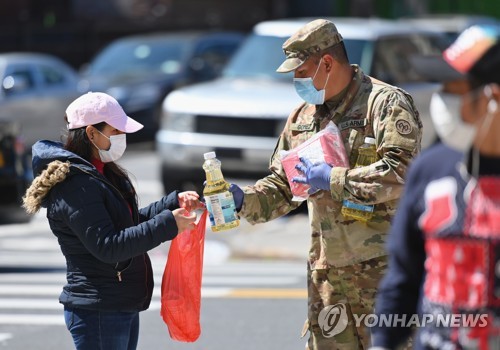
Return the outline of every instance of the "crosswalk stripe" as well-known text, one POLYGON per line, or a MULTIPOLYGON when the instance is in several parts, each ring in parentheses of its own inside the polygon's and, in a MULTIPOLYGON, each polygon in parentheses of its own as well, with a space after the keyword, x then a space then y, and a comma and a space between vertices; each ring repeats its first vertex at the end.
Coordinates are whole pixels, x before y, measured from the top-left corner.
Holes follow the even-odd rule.
MULTIPOLYGON (((274 272, 258 271, 251 271, 247 270, 234 272, 234 269, 216 270, 218 269, 211 269, 203 272, 203 281, 210 283, 230 283, 238 283, 237 280, 242 280, 245 284, 258 279, 264 283, 264 281, 281 281, 281 283, 294 283, 303 276, 293 271, 274 272)), ((0 275, 0 283, 10 282, 8 283, 16 282, 37 283, 41 282, 50 283, 66 283, 66 274, 62 271, 52 272, 7 273, 0 275)), ((163 275, 163 271, 154 273, 155 281, 161 281, 163 275)))
POLYGON ((37 285, 15 284, 10 284, 6 285, 0 285, 0 295, 19 295, 48 296, 59 295, 61 292, 61 286, 53 285, 37 285))
MULTIPOLYGON (((300 289, 256 289, 220 288, 202 288, 202 298, 221 298, 225 297, 234 298, 305 298, 307 294, 306 290, 300 289)), ((59 302, 57 296, 51 299, 43 298, 0 298, 0 309, 53 310, 62 310, 63 306, 59 302)), ((160 290, 156 289, 154 294, 152 303, 150 308, 159 309, 160 290)))
MULTIPOLYGON (((248 286, 266 286, 289 285, 300 282, 299 277, 283 277, 261 276, 204 276, 202 280, 203 285, 225 285, 248 286)), ((2 276, 0 279, 0 294, 5 293, 5 289, 9 286, 14 286, 20 289, 25 289, 36 282, 37 287, 41 286, 47 290, 51 290, 51 287, 58 286, 59 290, 65 282, 64 276, 59 275, 47 276, 34 276, 24 279, 20 276, 16 275, 10 276, 2 276)), ((161 284, 162 276, 155 276, 156 283, 161 284)))
MULTIPOLYGON (((202 288, 202 298, 220 298, 224 297, 237 298, 306 298, 306 292, 302 290, 290 289, 265 289, 261 290, 255 289, 242 289, 242 290, 226 288, 202 288)), ((0 313, 0 324, 9 325, 65 325, 64 318, 62 313, 54 314, 10 314, 0 313)), ((5 309, 14 310, 18 309, 29 310, 55 310, 62 311, 63 307, 57 300, 44 300, 36 299, 32 300, 18 299, 0 299, 0 309, 5 309)), ((153 298, 148 311, 158 312, 161 308, 161 301, 157 298, 153 298)), ((2 334, 0 334, 0 343, 2 339, 2 334)))
POLYGON ((44 282, 45 283, 58 283, 62 284, 66 283, 66 277, 65 273, 10 273, 6 274, 2 274, 0 277, 0 289, 2 284, 7 283, 24 283, 28 284, 44 282))
MULTIPOLYGON (((59 294, 61 294, 61 287, 57 286, 49 286, 33 285, 30 289, 25 285, 5 285, 0 287, 0 295, 5 296, 34 296, 32 297, 48 296, 59 297, 59 294)), ((240 289, 235 286, 233 287, 224 288, 210 287, 202 287, 202 297, 204 290, 207 297, 211 297, 220 295, 219 291, 222 291, 240 289)), ((153 295, 161 295, 161 287, 159 286, 154 288, 153 295)), ((249 290, 263 290, 265 289, 254 288, 252 289, 246 289, 249 290)), ((277 288, 277 290, 282 289, 287 289, 285 288, 277 288)))
POLYGON ((303 289, 257 289, 235 289, 228 294, 227 297, 232 298, 271 298, 288 299, 299 298, 297 299, 307 298, 307 290, 303 289))
POLYGON ((257 266, 241 266, 236 273, 234 267, 216 266, 206 266, 202 269, 204 274, 217 275, 225 275, 230 273, 235 274, 242 276, 250 275, 269 276, 267 275, 276 276, 298 276, 300 277, 305 276, 306 269, 301 266, 300 268, 292 267, 275 267, 269 268, 257 266))
POLYGON ((35 314, 37 315, 29 314, 0 314, 0 324, 8 324, 12 325, 16 324, 29 325, 65 325, 64 317, 62 314, 54 315, 47 315, 35 314))
POLYGON ((0 343, 4 342, 4 341, 9 339, 12 338, 12 334, 10 333, 0 333, 0 343))
POLYGON ((41 310, 63 310, 63 305, 59 303, 57 298, 47 299, 33 299, 11 298, 0 298, 0 309, 23 309, 32 310, 36 309, 41 310))
POLYGON ((263 285, 288 285, 296 283, 301 280, 297 277, 286 277, 264 276, 248 277, 250 276, 238 277, 240 276, 235 277, 231 276, 230 278, 226 276, 222 277, 204 276, 202 280, 203 284, 222 285, 220 284, 241 285, 250 285, 254 286, 263 285))
MULTIPOLYGON (((66 280, 65 266, 60 264, 61 258, 60 253, 47 252, 43 253, 38 251, 18 254, 11 252, 6 256, 0 257, 0 267, 5 259, 11 262, 4 267, 15 266, 16 262, 27 261, 26 265, 19 266, 38 266, 32 261, 40 261, 41 266, 48 266, 52 265, 58 270, 37 272, 29 269, 24 272, 8 272, 0 274, 0 325, 45 325, 64 326, 63 307, 58 300, 66 280)), ((282 262, 273 264, 257 261, 243 261, 217 265, 207 264, 203 269, 203 276, 201 293, 202 299, 249 298, 259 299, 268 298, 297 299, 306 297, 305 289, 296 288, 304 281, 304 273, 303 264, 282 262)), ((155 282, 151 304, 148 311, 158 313, 161 308, 161 284, 166 260, 161 256, 157 256, 153 259, 153 266, 155 282)))
MULTIPOLYGON (((7 309, 46 310, 63 310, 63 305, 59 303, 58 298, 56 297, 52 299, 40 298, 32 298, 28 299, 22 298, 0 298, 0 309, 7 309)), ((232 288, 202 288, 201 292, 202 298, 220 298, 232 294, 232 288)), ((153 300, 151 303, 150 309, 160 309, 160 290, 156 290, 156 292, 153 296, 153 300)))

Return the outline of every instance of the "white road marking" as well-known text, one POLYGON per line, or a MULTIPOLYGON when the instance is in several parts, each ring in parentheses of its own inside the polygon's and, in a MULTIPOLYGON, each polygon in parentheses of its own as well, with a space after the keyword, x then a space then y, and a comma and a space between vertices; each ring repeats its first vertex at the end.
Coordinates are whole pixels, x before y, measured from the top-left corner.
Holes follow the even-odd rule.
POLYGON ((62 313, 58 315, 51 315, 39 314, 35 315, 29 314, 0 314, 0 324, 7 324, 14 325, 12 324, 25 325, 65 325, 65 321, 62 313))
MULTIPOLYGON (((65 278, 63 274, 56 274, 44 273, 42 274, 10 274, 0 275, 0 294, 5 294, 9 290, 14 290, 11 288, 19 288, 21 293, 29 294, 34 292, 31 288, 27 288, 32 284, 36 283, 36 288, 40 287, 44 290, 49 291, 57 287, 60 293, 62 287, 66 282, 65 278)), ((226 275, 212 276, 203 276, 202 281, 203 285, 212 285, 263 286, 289 285, 300 282, 300 276, 250 276, 226 275)), ((162 280, 162 275, 155 275, 154 279, 156 284, 160 285, 162 280)))
MULTIPOLYGON (((278 298, 303 297, 299 289, 294 289, 303 278, 304 271, 303 264, 282 262, 273 264, 257 261, 241 261, 214 265, 210 264, 204 265, 201 295, 203 299, 216 298, 278 298)), ((25 272, 10 272, 0 273, 0 325, 45 325, 64 326, 63 306, 59 303, 58 299, 66 280, 66 274, 64 270, 36 272, 28 270, 25 272)), ((45 266, 51 262, 57 267, 64 269, 64 264, 56 264, 65 258, 58 252, 39 252, 26 250, 27 253, 10 251, 0 257, 0 262, 6 260, 13 262, 26 260, 30 267, 45 266)), ((158 254, 153 261, 155 284, 151 305, 148 311, 158 313, 161 308, 161 284, 166 258, 158 254)), ((41 245, 44 241, 38 241, 41 245)))
POLYGON ((59 303, 57 298, 47 299, 33 299, 11 298, 0 298, 0 309, 19 309, 34 310, 34 309, 41 310, 63 310, 63 305, 59 303))
POLYGON ((10 333, 0 333, 0 343, 12 338, 12 334, 10 333))

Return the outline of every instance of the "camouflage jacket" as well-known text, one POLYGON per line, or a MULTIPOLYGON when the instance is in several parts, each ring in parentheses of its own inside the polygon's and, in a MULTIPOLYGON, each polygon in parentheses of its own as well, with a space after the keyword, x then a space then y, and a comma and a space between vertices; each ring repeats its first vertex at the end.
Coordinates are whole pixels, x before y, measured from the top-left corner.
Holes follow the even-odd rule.
POLYGON ((377 80, 364 74, 358 66, 352 65, 355 73, 343 99, 334 110, 304 103, 290 114, 270 161, 271 174, 257 181, 255 185, 244 187, 244 203, 240 214, 252 224, 270 221, 281 216, 298 207, 301 203, 292 201, 292 194, 280 158, 280 151, 292 149, 311 137, 326 126, 330 120, 339 127, 350 162, 350 168, 334 167, 331 172, 331 191, 318 191, 307 199, 311 230, 311 244, 309 252, 309 262, 313 270, 350 265, 386 254, 385 243, 397 202, 401 194, 408 165, 420 150, 422 124, 412 99, 405 91, 377 80), (345 199, 364 204, 375 204, 374 218, 366 223, 344 217, 341 212, 342 202, 345 199), (359 148, 364 142, 365 135, 375 137, 379 160, 369 166, 354 168, 359 148))

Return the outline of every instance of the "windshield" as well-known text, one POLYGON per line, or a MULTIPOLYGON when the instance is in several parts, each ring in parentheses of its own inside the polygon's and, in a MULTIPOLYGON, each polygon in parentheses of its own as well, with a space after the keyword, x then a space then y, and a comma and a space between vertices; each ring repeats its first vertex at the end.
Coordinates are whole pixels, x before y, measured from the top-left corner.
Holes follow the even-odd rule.
MULTIPOLYGON (((285 74, 276 72, 276 70, 281 64, 285 57, 282 48, 282 44, 288 39, 283 37, 255 35, 250 36, 237 52, 225 69, 223 75, 226 77, 261 77, 273 79, 291 79, 292 73, 285 74)), ((351 64, 360 64, 362 54, 366 47, 367 41, 359 40, 345 40, 345 44, 351 64)))
POLYGON ((89 70, 89 75, 125 75, 148 74, 176 74, 181 70, 185 55, 189 47, 186 40, 175 39, 177 40, 163 40, 135 42, 126 41, 114 43, 97 56, 90 65, 89 70))
POLYGON ((369 59, 370 55, 370 50, 372 50, 372 42, 364 40, 344 39, 344 43, 348 55, 349 63, 354 64, 360 65, 365 72, 369 72, 369 66, 371 63, 369 59))
POLYGON ((276 79, 281 79, 291 76, 288 74, 277 73, 276 70, 282 62, 284 58, 284 54, 281 47, 286 38, 271 36, 251 35, 244 43, 227 65, 223 72, 223 76, 228 77, 260 77, 276 79))

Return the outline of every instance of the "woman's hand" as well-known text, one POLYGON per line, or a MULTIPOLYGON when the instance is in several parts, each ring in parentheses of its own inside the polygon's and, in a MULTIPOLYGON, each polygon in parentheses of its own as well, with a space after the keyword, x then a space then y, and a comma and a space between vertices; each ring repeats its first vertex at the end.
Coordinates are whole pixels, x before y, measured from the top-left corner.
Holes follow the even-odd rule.
POLYGON ((199 194, 194 191, 187 191, 183 192, 178 193, 178 199, 180 207, 185 209, 190 212, 191 212, 198 209, 204 209, 205 205, 199 200, 199 194))
POLYGON ((172 213, 175 219, 178 228, 178 232, 179 234, 184 231, 189 229, 189 230, 193 229, 195 225, 196 217, 197 217, 195 212, 189 213, 186 209, 182 208, 180 208, 172 211, 172 213))

